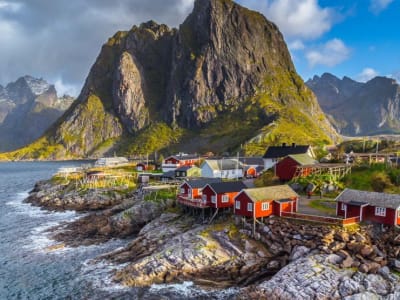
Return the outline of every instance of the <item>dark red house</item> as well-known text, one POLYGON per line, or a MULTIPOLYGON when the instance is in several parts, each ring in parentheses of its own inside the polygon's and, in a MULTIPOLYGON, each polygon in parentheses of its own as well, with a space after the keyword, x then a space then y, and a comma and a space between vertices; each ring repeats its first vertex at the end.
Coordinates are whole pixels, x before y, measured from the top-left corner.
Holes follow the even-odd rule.
POLYGON ((202 193, 203 189, 207 184, 215 182, 219 182, 222 180, 219 178, 207 178, 203 179, 185 180, 181 185, 179 190, 177 199, 179 203, 186 205, 197 207, 208 207, 208 204, 202 200, 202 193))
POLYGON ((296 212, 297 208, 298 194, 291 189, 288 185, 280 185, 278 186, 274 186, 258 188, 246 189, 242 190, 234 199, 234 213, 239 216, 256 218, 267 217, 271 215, 275 215, 280 216, 281 212, 296 212))
POLYGON ((400 225, 400 195, 396 194, 389 194, 383 193, 362 191, 350 189, 345 189, 336 199, 337 204, 336 209, 336 215, 345 218, 359 217, 361 221, 367 221, 389 225, 400 225))
MULTIPOLYGON (((292 155, 288 155, 277 163, 275 166, 276 177, 277 175, 281 181, 287 181, 291 180, 294 176, 296 172, 297 167, 300 166, 317 164, 318 162, 312 158, 307 154, 296 154, 292 155)), ((304 170, 302 175, 307 177, 307 170, 304 170)), ((311 175, 311 167, 309 172, 311 175)))
POLYGON ((234 201, 234 197, 242 190, 247 188, 243 182, 239 181, 233 181, 229 182, 215 182, 207 184, 203 189, 202 194, 202 198, 203 202, 207 203, 210 207, 217 208, 222 208, 233 207, 234 201))

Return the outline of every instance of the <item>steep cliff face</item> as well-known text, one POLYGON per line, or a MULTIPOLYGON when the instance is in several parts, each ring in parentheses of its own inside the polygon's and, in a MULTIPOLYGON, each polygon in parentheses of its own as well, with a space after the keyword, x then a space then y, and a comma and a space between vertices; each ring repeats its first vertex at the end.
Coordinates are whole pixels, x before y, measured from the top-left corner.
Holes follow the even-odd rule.
POLYGON ((173 102, 172 107, 172 120, 185 127, 199 126, 209 122, 228 109, 237 107, 243 101, 254 94, 263 84, 264 77, 271 74, 281 67, 287 71, 294 71, 283 37, 276 26, 264 18, 261 14, 246 9, 230 1, 196 1, 194 10, 180 27, 173 59, 175 67, 171 75, 170 98, 173 102))
POLYGON ((341 80, 331 74, 320 77, 315 77, 306 83, 314 92, 317 96, 322 108, 329 116, 332 122, 339 132, 345 135, 368 135, 400 133, 400 109, 399 105, 400 97, 400 86, 395 80, 384 77, 376 77, 366 83, 360 83, 352 80, 345 77, 341 80), (337 91, 333 94, 331 90, 337 91))
POLYGON ((20 78, 16 81, 8 84, 5 88, 0 87, 0 151, 5 151, 14 149, 30 143, 42 135, 63 113, 73 102, 73 98, 66 96, 59 98, 54 86, 41 79, 37 79, 30 76, 25 76, 20 78))
POLYGON ((258 152, 263 151, 266 144, 285 142, 328 142, 337 135, 326 119, 313 95, 296 73, 282 35, 276 26, 259 13, 251 11, 229 0, 196 0, 193 11, 178 29, 171 29, 164 25, 159 25, 152 21, 133 27, 130 31, 117 33, 104 45, 88 76, 79 98, 74 105, 44 138, 46 145, 62 146, 64 152, 74 156, 85 156, 100 153, 99 149, 116 141, 125 140, 125 149, 144 153, 169 147, 174 144, 178 150, 209 151, 219 152, 234 149, 245 142, 258 152))

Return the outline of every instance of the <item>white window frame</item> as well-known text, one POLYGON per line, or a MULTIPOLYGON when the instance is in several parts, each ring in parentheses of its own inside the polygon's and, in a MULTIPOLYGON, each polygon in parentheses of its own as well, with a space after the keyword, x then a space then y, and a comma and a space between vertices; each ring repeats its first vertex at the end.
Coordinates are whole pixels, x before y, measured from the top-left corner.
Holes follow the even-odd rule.
POLYGON ((181 188, 180 191, 181 194, 185 194, 185 189, 183 188, 181 188))
POLYGON ((345 211, 347 207, 345 203, 341 203, 341 210, 345 211))
POLYGON ((253 210, 253 203, 249 202, 248 204, 247 202, 247 211, 252 212, 253 210))
POLYGON ((212 195, 211 198, 211 203, 215 204, 217 202, 217 198, 216 195, 212 195))
POLYGON ((207 201, 207 195, 206 194, 202 194, 202 199, 203 203, 206 203, 207 201))
POLYGON ((238 200, 236 200, 235 203, 235 209, 240 210, 241 204, 242 203, 238 200))
POLYGON ((375 207, 375 216, 386 217, 386 208, 384 207, 375 207))
POLYGON ((269 204, 271 203, 267 202, 263 202, 262 205, 262 206, 261 210, 264 211, 268 211, 270 209, 270 205, 269 204))
POLYGON ((229 195, 224 194, 223 196, 222 194, 221 201, 223 203, 228 203, 229 201, 229 195))

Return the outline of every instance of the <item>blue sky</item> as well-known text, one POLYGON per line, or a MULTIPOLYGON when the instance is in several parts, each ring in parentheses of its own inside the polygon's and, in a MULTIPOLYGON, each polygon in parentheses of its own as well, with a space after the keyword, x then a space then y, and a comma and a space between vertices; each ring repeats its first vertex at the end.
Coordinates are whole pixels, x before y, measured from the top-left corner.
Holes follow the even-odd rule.
POLYGON ((294 63, 299 74, 306 80, 316 74, 320 75, 325 72, 329 72, 339 77, 347 76, 360 81, 366 81, 378 75, 385 76, 391 76, 400 80, 400 34, 398 33, 400 21, 400 0, 359 0, 353 1, 339 0, 335 1, 325 0, 240 0, 240 4, 262 12, 266 17, 276 23, 282 31, 290 49, 294 63))
MULTIPOLYGON (((128 30, 134 25, 150 20, 176 27, 183 21, 193 8, 194 0, 70 0, 66 1, 44 0, 0 0, 0 84, 4 85, 24 75, 30 75, 43 78, 56 85, 59 94, 68 93, 77 96, 86 77, 99 52, 103 43, 118 30, 128 30)), ((365 81, 377 75, 400 77, 400 36, 397 32, 400 16, 400 0, 336 0, 237 0, 240 4, 261 12, 269 19, 277 24, 287 41, 298 73, 306 80, 314 75, 329 72, 340 77, 345 75, 360 81, 365 81)))

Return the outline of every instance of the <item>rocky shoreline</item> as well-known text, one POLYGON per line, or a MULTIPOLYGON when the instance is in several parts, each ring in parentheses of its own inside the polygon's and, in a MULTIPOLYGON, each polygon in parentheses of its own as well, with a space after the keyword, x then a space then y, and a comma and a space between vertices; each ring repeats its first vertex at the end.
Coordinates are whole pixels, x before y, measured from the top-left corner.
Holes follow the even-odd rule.
POLYGON ((123 267, 114 272, 114 280, 126 286, 144 287, 157 283, 169 283, 191 281, 198 285, 222 289, 230 287, 241 287, 236 299, 366 299, 373 295, 377 299, 400 299, 400 279, 393 271, 400 272, 400 234, 394 229, 382 229, 371 225, 344 228, 307 223, 277 218, 269 218, 262 224, 258 224, 255 238, 251 236, 251 225, 242 223, 229 214, 220 216, 211 225, 202 223, 194 216, 185 215, 176 205, 173 200, 145 201, 140 191, 125 193, 114 190, 88 190, 84 193, 71 190, 51 181, 37 183, 26 201, 51 210, 71 209, 86 213, 80 220, 54 227, 54 239, 70 246, 76 246, 102 243, 113 238, 126 238, 129 242, 126 247, 98 257, 97 261, 106 260, 123 267))

